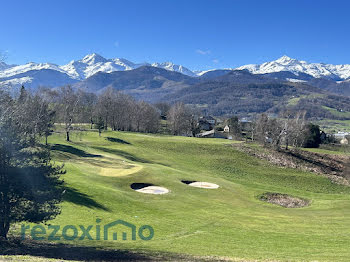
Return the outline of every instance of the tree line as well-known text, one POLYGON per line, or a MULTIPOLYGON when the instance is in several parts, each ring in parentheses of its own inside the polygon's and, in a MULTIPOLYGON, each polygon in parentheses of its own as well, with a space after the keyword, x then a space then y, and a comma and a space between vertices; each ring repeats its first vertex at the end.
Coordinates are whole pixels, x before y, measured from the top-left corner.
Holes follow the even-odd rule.
POLYGON ((281 147, 289 148, 289 146, 296 147, 319 147, 320 143, 325 141, 327 138, 325 133, 323 139, 319 126, 307 121, 306 117, 307 113, 306 111, 298 111, 297 113, 286 111, 278 117, 280 118, 272 118, 264 113, 257 116, 251 121, 247 123, 241 123, 237 117, 232 117, 225 122, 230 128, 230 134, 236 139, 248 138, 253 141, 259 142, 265 146, 270 146, 280 151, 281 147))
POLYGON ((63 125, 67 141, 70 141, 70 134, 74 129, 76 124, 83 123, 89 123, 91 129, 96 128, 101 132, 109 128, 114 131, 130 131, 152 133, 158 132, 159 127, 160 113, 155 107, 150 104, 143 101, 137 101, 130 96, 117 91, 111 87, 98 95, 80 90, 76 90, 69 86, 64 86, 57 89, 42 89, 33 97, 39 97, 40 103, 46 103, 52 111, 50 116, 51 122, 63 125))

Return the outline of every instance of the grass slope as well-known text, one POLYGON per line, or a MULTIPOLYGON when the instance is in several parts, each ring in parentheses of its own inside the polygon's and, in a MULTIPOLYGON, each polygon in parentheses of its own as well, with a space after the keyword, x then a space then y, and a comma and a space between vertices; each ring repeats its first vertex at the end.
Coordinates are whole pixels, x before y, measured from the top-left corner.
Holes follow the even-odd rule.
POLYGON ((64 177, 67 188, 61 214, 50 224, 95 225, 98 217, 104 225, 117 219, 122 219, 140 226, 146 224, 151 225, 155 231, 155 237, 149 241, 76 241, 74 244, 100 247, 152 252, 166 252, 199 256, 214 256, 254 260, 306 261, 350 261, 350 188, 330 183, 328 179, 314 174, 291 169, 278 168, 264 161, 256 159, 234 149, 228 140, 191 138, 118 132, 104 132, 100 138, 96 132, 86 132, 82 135, 73 137, 71 143, 65 142, 63 135, 56 134, 48 139, 54 150, 54 160, 58 163, 64 163, 67 173, 64 177), (310 207, 288 209, 258 200, 257 196, 265 192, 277 192, 312 200, 310 207), (151 195, 138 193, 130 189, 130 184, 136 182, 150 183, 168 188, 171 192, 165 195, 151 195), (181 179, 211 182, 221 186, 216 191, 190 187, 182 183, 181 179))

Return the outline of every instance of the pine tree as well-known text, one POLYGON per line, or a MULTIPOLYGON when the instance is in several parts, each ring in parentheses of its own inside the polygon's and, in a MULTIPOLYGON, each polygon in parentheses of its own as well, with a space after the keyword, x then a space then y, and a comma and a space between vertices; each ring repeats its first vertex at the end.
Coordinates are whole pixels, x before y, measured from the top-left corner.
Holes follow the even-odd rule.
POLYGON ((29 131, 21 128, 21 121, 19 121, 19 116, 23 111, 20 103, 15 102, 8 94, 2 93, 0 95, 0 237, 6 239, 11 224, 24 221, 37 223, 49 220, 55 217, 60 211, 59 205, 62 195, 62 181, 59 176, 64 173, 61 166, 57 167, 52 165, 49 150, 42 147, 33 145, 29 136, 24 133, 29 131))

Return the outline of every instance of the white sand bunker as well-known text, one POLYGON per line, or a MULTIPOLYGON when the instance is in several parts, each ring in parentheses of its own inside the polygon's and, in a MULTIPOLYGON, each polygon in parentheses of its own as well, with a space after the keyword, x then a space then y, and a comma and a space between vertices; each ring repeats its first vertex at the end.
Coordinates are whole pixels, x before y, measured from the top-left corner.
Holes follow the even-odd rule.
POLYGON ((164 194, 169 193, 169 190, 166 188, 158 186, 152 185, 154 184, 140 183, 133 183, 131 186, 132 189, 136 191, 141 193, 152 194, 164 194))
POLYGON ((182 180, 182 182, 190 186, 200 188, 211 189, 215 189, 219 188, 219 185, 212 183, 207 182, 191 181, 182 180))

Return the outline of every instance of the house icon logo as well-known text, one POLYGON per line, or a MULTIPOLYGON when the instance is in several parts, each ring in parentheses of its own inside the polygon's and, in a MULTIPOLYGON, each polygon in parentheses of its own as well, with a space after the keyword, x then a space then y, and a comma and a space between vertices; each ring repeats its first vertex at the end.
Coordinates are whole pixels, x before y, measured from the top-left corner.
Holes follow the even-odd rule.
POLYGON ((124 240, 122 241, 130 240, 130 234, 131 236, 131 240, 136 240, 138 235, 140 239, 147 241, 152 239, 154 235, 154 230, 151 226, 147 225, 142 225, 137 231, 137 227, 135 225, 125 221, 119 219, 104 226, 104 240, 109 240, 109 237, 112 236, 112 240, 116 241, 119 240, 124 240), (120 228, 123 228, 123 231, 119 232, 115 231, 120 228), (128 237, 129 234, 129 239, 128 237))

